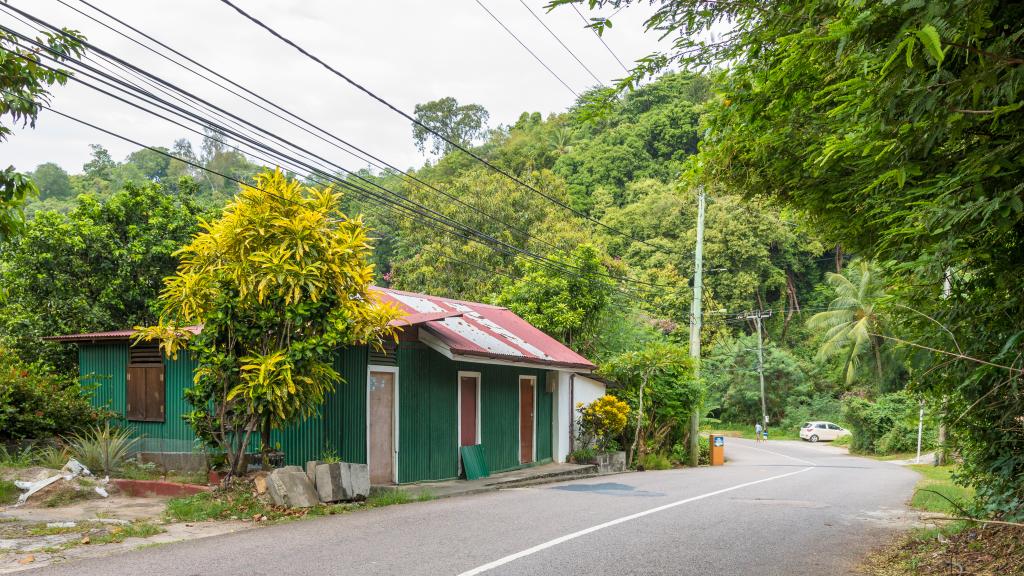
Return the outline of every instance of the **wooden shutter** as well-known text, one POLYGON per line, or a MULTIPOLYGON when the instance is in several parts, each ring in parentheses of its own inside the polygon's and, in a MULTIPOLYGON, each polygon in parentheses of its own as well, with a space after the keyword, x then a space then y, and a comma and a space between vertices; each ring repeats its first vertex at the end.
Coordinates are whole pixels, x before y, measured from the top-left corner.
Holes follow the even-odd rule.
POLYGON ((147 367, 139 367, 129 366, 127 371, 126 418, 130 420, 145 420, 146 414, 147 367))
POLYGON ((166 399, 163 356, 157 344, 143 343, 131 347, 127 375, 127 397, 126 416, 127 420, 161 422, 165 421, 166 399))
POLYGON ((145 368, 146 374, 146 397, 145 420, 150 421, 163 422, 165 413, 165 395, 164 366, 158 367, 149 367, 145 368))
POLYGON ((373 365, 392 366, 397 366, 397 345, 393 342, 389 341, 383 343, 383 350, 378 350, 373 346, 369 346, 369 363, 373 365))

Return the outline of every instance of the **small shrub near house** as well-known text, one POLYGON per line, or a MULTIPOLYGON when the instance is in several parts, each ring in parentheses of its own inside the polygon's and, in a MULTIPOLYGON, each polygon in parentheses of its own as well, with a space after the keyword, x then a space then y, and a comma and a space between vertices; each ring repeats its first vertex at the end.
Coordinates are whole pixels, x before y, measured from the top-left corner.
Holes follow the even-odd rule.
POLYGON ((55 374, 37 364, 25 364, 14 353, 0 348, 0 442, 16 442, 28 439, 43 439, 55 436, 76 433, 113 415, 107 410, 98 410, 91 405, 88 398, 89 387, 81 385, 75 377, 55 374))
POLYGON ((628 404, 613 395, 607 394, 595 400, 588 405, 579 404, 577 410, 579 414, 580 436, 580 443, 584 449, 594 445, 597 451, 602 452, 617 448, 617 438, 622 432, 626 425, 630 409, 628 404))

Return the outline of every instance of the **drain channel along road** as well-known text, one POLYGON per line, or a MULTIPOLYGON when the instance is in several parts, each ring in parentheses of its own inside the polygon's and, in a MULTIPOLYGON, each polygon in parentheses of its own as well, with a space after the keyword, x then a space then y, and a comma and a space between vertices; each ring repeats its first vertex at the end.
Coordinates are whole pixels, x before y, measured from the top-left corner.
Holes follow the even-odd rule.
POLYGON ((257 575, 307 574, 552 575, 586 574, 816 576, 853 573, 863 557, 901 526, 917 474, 891 463, 849 456, 829 446, 777 441, 761 444, 729 438, 726 445, 727 465, 720 467, 631 473, 397 506, 286 524, 47 567, 44 573, 83 576, 117 574, 180 574, 257 575))

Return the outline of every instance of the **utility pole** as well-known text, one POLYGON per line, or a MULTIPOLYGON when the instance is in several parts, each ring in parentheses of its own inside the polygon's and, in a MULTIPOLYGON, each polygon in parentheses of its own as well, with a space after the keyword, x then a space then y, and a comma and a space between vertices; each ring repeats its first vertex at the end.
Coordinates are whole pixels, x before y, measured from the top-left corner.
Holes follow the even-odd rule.
MULTIPOLYGON (((705 207, 705 195, 703 185, 698 190, 698 210, 693 287, 693 298, 690 319, 690 333, 689 352, 694 361, 695 378, 699 379, 701 348, 702 292, 703 288, 702 273, 702 261, 705 207)), ((699 463, 699 423, 701 414, 699 406, 694 406, 691 414, 689 440, 689 465, 696 467, 699 463)))
POLYGON ((765 382, 764 380, 763 359, 762 319, 769 318, 772 310, 760 310, 748 313, 744 318, 755 321, 758 339, 758 363, 757 367, 760 383, 760 389, 762 409, 762 417, 763 425, 767 428, 768 421, 768 417, 766 409, 765 382))

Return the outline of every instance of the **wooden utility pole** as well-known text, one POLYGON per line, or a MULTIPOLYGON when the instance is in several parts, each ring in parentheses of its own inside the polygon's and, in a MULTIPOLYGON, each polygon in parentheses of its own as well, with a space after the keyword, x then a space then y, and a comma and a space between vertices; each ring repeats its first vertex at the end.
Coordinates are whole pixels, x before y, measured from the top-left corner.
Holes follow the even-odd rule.
MULTIPOLYGON (((693 285, 693 299, 691 308, 689 352, 694 361, 695 379, 699 379, 701 348, 702 293, 703 286, 702 277, 702 263, 703 241, 705 210, 705 195, 703 185, 698 192, 698 212, 693 285)), ((690 421, 689 446, 689 466, 697 466, 699 462, 699 425, 701 413, 701 406, 693 406, 690 421)))
POLYGON ((766 403, 763 357, 762 319, 769 318, 772 312, 769 308, 769 310, 759 310, 746 314, 745 318, 749 320, 754 320, 756 328, 758 340, 758 363, 757 367, 760 383, 760 388, 762 411, 762 421, 764 426, 767 427, 768 419, 766 408, 766 403))

